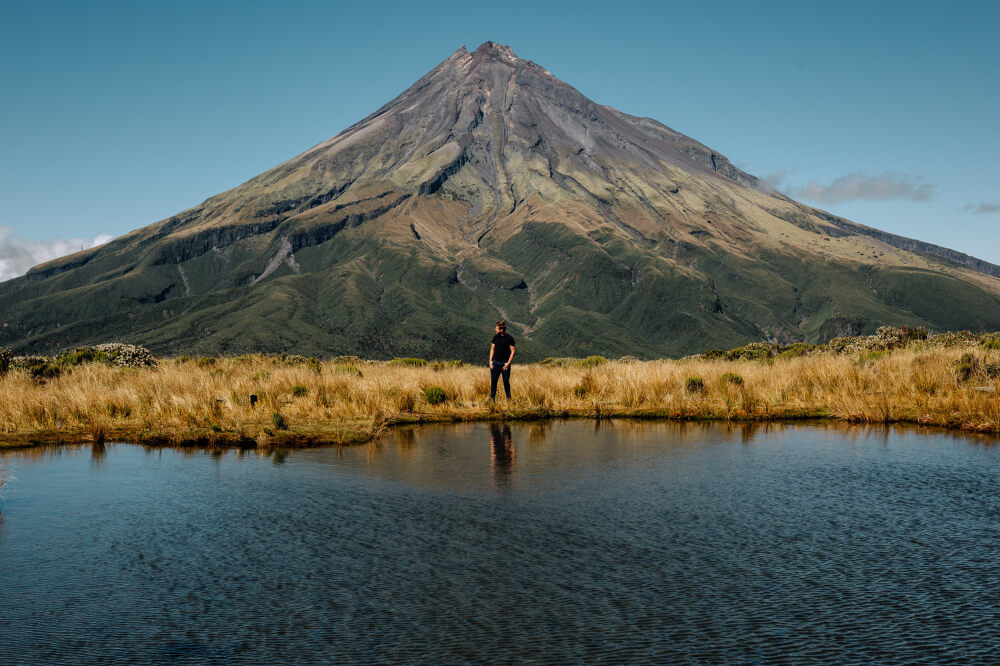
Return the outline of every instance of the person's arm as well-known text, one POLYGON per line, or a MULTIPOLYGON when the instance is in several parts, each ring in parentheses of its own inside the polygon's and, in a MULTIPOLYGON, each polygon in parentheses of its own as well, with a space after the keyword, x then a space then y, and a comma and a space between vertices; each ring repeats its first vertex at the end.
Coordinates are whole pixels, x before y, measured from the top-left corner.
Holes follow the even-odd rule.
POLYGON ((492 368, 493 359, 494 357, 495 343, 491 343, 491 345, 489 359, 488 365, 492 368))
POLYGON ((515 353, 516 350, 515 345, 511 345, 510 357, 509 358, 506 363, 504 367, 505 370, 509 368, 511 364, 514 357, 515 353))

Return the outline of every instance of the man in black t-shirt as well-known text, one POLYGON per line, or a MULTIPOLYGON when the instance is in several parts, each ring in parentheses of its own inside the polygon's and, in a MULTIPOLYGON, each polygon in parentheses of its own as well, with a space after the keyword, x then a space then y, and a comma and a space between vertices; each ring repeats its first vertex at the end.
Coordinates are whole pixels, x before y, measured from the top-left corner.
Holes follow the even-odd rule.
POLYGON ((511 393, 509 381, 511 364, 515 353, 515 342, 512 336, 506 334, 506 323, 499 320, 496 324, 496 333, 491 344, 489 364, 491 376, 491 390, 490 401, 495 400, 498 380, 502 376, 507 399, 511 400, 511 393))

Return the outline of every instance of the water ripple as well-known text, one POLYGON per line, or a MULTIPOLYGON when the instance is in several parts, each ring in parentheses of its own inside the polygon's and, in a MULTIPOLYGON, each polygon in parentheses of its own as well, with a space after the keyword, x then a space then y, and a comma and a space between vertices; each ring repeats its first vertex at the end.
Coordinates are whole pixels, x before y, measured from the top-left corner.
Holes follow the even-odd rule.
POLYGON ((999 447, 942 434, 904 430, 873 432, 800 426, 747 431, 716 426, 569 422, 540 426, 421 428, 397 433, 370 447, 298 451, 275 457, 191 454, 114 444, 99 461, 85 448, 52 455, 7 455, 4 460, 19 479, 6 493, 0 543, 0 663, 397 663, 567 662, 806 663, 991 663, 1000 652, 1000 559, 999 447))

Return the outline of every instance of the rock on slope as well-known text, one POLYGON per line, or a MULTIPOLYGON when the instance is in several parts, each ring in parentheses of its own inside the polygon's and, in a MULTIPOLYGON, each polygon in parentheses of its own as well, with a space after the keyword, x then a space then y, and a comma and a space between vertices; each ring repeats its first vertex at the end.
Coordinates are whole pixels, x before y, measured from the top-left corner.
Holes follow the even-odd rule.
POLYGON ((59 347, 117 339, 144 344, 161 353, 231 353, 286 350, 306 354, 413 355, 481 360, 495 318, 507 318, 526 358, 590 354, 677 355, 761 339, 816 341, 847 333, 870 332, 883 323, 943 329, 1000 329, 1000 268, 962 254, 850 223, 766 189, 719 153, 651 119, 639 118, 596 104, 534 63, 519 59, 508 47, 489 42, 471 53, 462 47, 391 102, 335 137, 203 204, 95 248, 36 267, 25 276, 0 284, 0 342, 22 351, 50 351, 59 347))

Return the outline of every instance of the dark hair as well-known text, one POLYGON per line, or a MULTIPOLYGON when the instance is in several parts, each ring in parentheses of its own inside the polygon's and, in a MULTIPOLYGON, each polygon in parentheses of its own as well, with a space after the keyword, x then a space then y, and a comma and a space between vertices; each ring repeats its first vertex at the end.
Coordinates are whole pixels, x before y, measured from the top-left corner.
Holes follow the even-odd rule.
POLYGON ((501 330, 505 330, 507 326, 505 321, 501 320, 496 322, 496 326, 500 328, 501 330))

